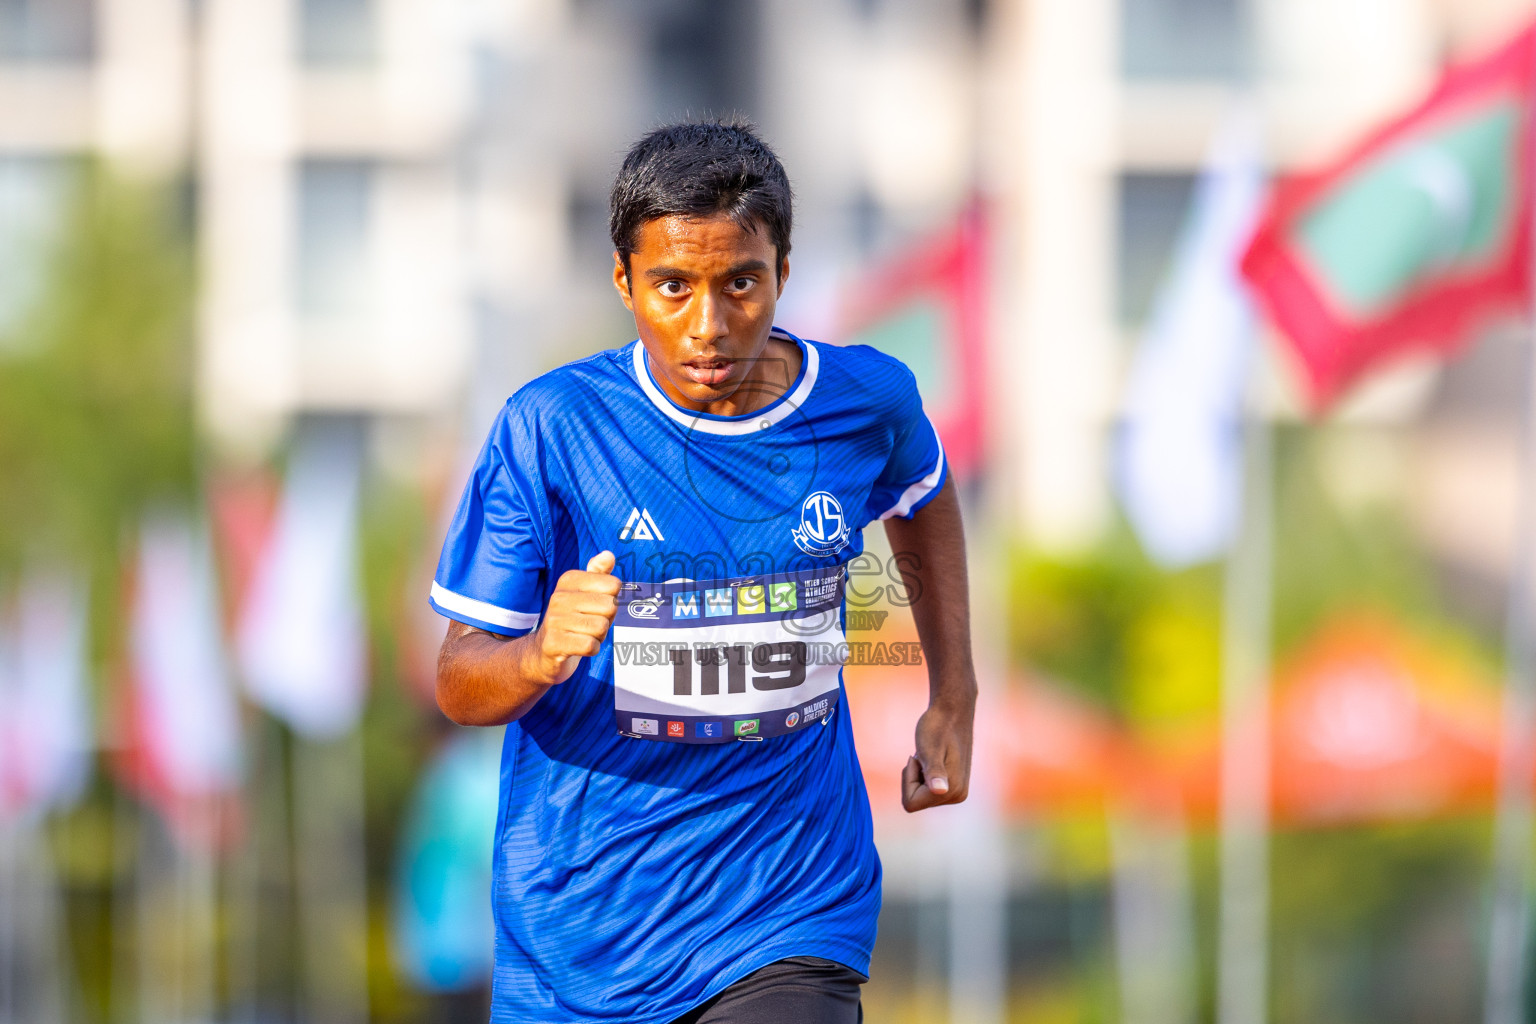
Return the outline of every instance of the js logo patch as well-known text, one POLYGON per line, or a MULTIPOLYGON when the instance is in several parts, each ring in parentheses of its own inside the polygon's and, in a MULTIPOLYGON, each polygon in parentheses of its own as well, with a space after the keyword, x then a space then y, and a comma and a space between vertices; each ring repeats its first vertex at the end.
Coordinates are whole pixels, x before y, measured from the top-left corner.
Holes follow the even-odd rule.
POLYGON ((839 501, 830 492, 818 491, 806 497, 802 504, 800 526, 792 529, 792 536, 798 548, 807 554, 818 557, 823 557, 836 554, 848 545, 851 531, 839 501))

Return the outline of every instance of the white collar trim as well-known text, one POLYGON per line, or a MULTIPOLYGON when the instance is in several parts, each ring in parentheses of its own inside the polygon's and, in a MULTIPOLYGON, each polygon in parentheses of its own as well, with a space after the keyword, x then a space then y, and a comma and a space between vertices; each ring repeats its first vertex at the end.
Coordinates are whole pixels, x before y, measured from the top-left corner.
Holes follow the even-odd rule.
POLYGON ((743 436, 766 430, 798 410, 810 394, 819 373, 819 355, 815 344, 795 337, 776 327, 770 337, 802 345, 806 360, 798 385, 788 394, 779 398, 766 409, 740 417, 719 418, 678 408, 663 392, 653 380, 647 365, 644 345, 637 339, 633 344, 633 360, 636 377, 642 389, 657 408, 675 422, 689 429, 724 436, 743 436))

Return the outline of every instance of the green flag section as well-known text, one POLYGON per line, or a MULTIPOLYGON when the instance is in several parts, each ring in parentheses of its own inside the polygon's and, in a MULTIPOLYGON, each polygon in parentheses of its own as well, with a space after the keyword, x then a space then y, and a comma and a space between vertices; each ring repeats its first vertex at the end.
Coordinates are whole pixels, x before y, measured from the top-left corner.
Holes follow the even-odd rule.
POLYGON ((1303 368, 1315 410, 1324 409, 1365 372, 1406 352, 1429 350, 1450 354, 1487 318, 1519 310, 1529 296, 1533 71, 1536 67, 1536 30, 1533 26, 1486 59, 1448 71, 1423 104, 1377 131, 1329 169, 1290 178, 1275 190, 1271 204, 1243 260, 1242 269, 1273 321, 1283 330, 1303 368))

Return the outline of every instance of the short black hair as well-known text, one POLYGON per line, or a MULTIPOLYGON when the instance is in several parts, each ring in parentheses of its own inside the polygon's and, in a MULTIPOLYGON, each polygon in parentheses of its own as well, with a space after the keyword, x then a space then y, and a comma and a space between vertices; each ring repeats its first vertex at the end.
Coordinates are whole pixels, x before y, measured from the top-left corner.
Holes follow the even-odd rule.
POLYGON ((610 235, 627 273, 641 226, 650 220, 671 215, 708 216, 725 213, 743 228, 765 229, 776 249, 775 275, 789 251, 792 222, 792 192, 788 177, 775 152, 758 137, 754 126, 740 118, 670 124, 651 131, 631 147, 614 182, 610 198, 610 235))

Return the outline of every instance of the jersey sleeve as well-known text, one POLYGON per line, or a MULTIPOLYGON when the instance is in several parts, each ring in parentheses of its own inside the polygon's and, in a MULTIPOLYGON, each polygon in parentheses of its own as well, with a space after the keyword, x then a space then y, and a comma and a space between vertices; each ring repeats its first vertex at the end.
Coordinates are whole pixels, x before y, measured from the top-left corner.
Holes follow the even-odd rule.
POLYGON ((902 366, 897 378, 895 410, 896 430, 893 447, 886 464, 871 491, 866 511, 866 521, 883 520, 898 516, 908 518, 937 494, 947 478, 948 466, 938 433, 923 410, 915 379, 906 367, 902 366))
POLYGON ((501 412, 474 467, 448 530, 428 601, 439 614, 501 635, 520 636, 538 625, 549 561, 550 531, 546 492, 530 431, 510 403, 501 412))

